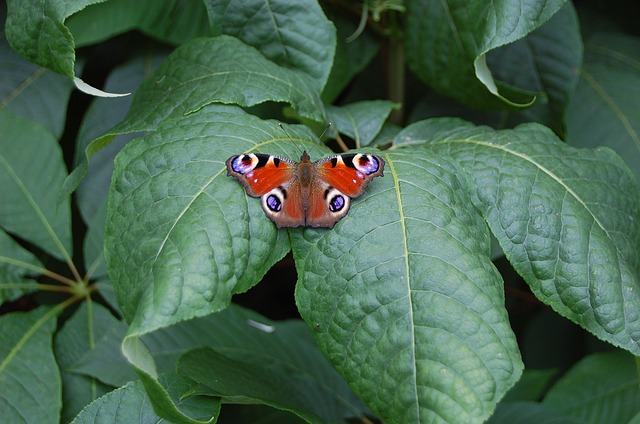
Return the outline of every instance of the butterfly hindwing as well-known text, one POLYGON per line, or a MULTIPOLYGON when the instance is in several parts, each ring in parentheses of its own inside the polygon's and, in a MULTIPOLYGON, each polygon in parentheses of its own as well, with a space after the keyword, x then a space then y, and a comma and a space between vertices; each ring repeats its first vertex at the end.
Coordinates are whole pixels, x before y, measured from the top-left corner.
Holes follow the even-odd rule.
POLYGON ((332 228, 336 222, 345 216, 350 207, 350 197, 341 192, 328 184, 324 183, 315 185, 310 197, 306 216, 305 225, 315 227, 319 227, 332 228))

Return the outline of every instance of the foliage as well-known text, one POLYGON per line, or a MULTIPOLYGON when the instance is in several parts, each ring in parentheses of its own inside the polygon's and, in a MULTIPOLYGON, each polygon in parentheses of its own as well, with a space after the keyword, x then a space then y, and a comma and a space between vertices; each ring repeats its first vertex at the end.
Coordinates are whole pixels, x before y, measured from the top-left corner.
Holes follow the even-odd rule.
POLYGON ((640 354, 640 157, 639 153, 640 41, 589 12, 562 1, 326 1, 123 1, 9 1, 2 13, 6 40, 0 41, 0 181, 3 199, 0 209, 0 414, 6 422, 255 422, 454 422, 631 422, 640 416, 637 359, 640 354), (306 149, 314 160, 332 153, 330 147, 378 153, 386 162, 384 178, 376 178, 333 230, 305 228, 278 230, 236 181, 226 176, 225 159, 246 151, 297 157, 306 149), (298 275, 294 302, 301 319, 271 321, 279 305, 254 294, 267 316, 235 304, 282 278, 289 257, 298 275), (74 86, 99 98, 73 91, 74 86))

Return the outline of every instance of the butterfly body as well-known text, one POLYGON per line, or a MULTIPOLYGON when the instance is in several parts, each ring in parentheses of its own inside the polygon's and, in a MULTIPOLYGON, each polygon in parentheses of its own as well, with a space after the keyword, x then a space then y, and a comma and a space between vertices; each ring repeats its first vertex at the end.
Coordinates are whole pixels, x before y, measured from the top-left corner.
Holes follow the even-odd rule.
POLYGON ((226 161, 228 175, 237 178, 245 188, 248 195, 261 198, 261 205, 266 215, 279 227, 290 227, 307 226, 332 228, 350 209, 350 200, 363 194, 365 188, 373 178, 383 174, 384 161, 376 155, 364 154, 347 154, 332 156, 313 162, 305 151, 298 163, 289 159, 272 155, 249 153, 233 156, 226 161))

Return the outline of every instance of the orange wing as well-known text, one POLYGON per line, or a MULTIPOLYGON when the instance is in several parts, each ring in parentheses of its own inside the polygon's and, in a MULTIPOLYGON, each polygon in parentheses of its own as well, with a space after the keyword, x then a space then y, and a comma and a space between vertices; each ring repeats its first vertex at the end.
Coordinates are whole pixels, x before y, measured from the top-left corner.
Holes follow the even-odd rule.
POLYGON ((365 188, 372 179, 379 175, 383 175, 384 162, 379 156, 368 154, 344 154, 331 157, 321 160, 318 164, 319 167, 318 171, 320 179, 349 197, 353 198, 358 197, 363 194, 365 188))
POLYGON ((245 188, 247 194, 253 197, 259 197, 267 193, 277 187, 284 185, 290 180, 296 164, 288 159, 271 155, 247 153, 231 157, 226 162, 228 172, 227 175, 237 178, 245 188))

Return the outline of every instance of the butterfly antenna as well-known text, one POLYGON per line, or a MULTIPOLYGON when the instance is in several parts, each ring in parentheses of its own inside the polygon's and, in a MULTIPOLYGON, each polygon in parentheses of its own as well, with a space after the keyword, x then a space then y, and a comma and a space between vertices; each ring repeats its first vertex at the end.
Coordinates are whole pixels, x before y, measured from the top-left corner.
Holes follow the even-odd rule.
POLYGON ((280 128, 281 128, 286 135, 292 140, 294 139, 291 136, 286 130, 282 123, 279 123, 280 128))
MULTIPOLYGON (((280 127, 287 136, 293 142, 293 137, 288 133, 286 129, 281 122, 279 125, 280 127)), ((300 146, 296 143, 292 143, 295 145, 300 154, 302 154, 302 152, 300 152, 300 146)))
MULTIPOLYGON (((322 138, 332 126, 332 122, 329 122, 323 131, 318 138, 320 141, 322 138)), ((279 124, 280 127, 286 135, 293 141, 293 137, 288 133, 286 129, 281 122, 279 124)), ((300 150, 300 146, 296 144, 296 145, 299 151, 300 150)), ((348 147, 347 149, 345 145, 344 147, 344 151, 348 150, 348 147)))
POLYGON ((321 140, 322 138, 332 125, 332 124, 333 123, 329 122, 321 134, 320 133, 319 139, 321 140))

